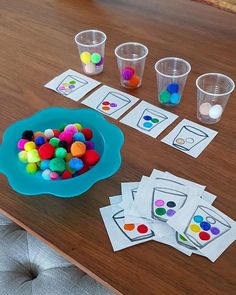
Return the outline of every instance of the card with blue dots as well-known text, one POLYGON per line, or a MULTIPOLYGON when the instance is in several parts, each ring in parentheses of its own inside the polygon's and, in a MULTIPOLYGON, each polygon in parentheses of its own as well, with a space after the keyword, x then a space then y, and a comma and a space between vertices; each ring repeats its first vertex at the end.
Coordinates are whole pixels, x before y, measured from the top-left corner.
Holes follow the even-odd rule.
POLYGON ((155 106, 145 101, 142 101, 129 113, 120 121, 127 125, 136 129, 141 132, 146 134, 154 138, 155 138, 163 131, 172 123, 179 117, 172 113, 155 106))
POLYGON ((235 241, 236 237, 236 222, 216 208, 211 205, 207 202, 202 199, 194 199, 181 209, 172 219, 168 221, 168 224, 174 229, 182 235, 183 239, 187 240, 192 246, 196 248, 205 256, 213 262, 225 251, 228 246, 235 241))
POLYGON ((43 86, 45 86, 45 87, 53 90, 62 95, 71 99, 75 101, 79 100, 89 92, 96 87, 101 83, 97 81, 79 73, 70 69, 57 76, 49 82, 43 86))

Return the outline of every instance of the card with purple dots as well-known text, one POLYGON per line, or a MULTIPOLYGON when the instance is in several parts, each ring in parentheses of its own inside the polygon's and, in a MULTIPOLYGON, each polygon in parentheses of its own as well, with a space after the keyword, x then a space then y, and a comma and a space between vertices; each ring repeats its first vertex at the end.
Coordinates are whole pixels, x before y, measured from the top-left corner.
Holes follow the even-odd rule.
POLYGON ((230 244, 234 242, 236 238, 236 225, 235 221, 230 218, 226 215, 205 201, 201 199, 195 199, 184 206, 172 219, 168 220, 168 224, 174 229, 178 232, 182 233, 182 235, 192 246, 196 248, 205 256, 213 262, 223 253, 230 244))
POLYGON ((168 135, 161 140, 163 142, 195 158, 197 158, 201 153, 208 145, 214 138, 218 132, 186 119, 183 119, 168 135))
POLYGON ((172 113, 155 106, 145 101, 141 101, 136 107, 121 120, 121 122, 129 126, 138 130, 143 133, 155 138, 163 131, 172 123, 179 117, 172 113))
POLYGON ((89 92, 96 87, 101 84, 101 83, 97 81, 79 73, 70 69, 56 77, 46 84, 44 85, 45 87, 53 90, 64 96, 76 101, 80 100, 83 97, 89 92))
POLYGON ((105 86, 100 87, 97 91, 95 91, 82 102, 84 104, 102 113, 115 119, 117 119, 125 112, 131 107, 139 100, 138 98, 108 86, 103 85, 105 86))

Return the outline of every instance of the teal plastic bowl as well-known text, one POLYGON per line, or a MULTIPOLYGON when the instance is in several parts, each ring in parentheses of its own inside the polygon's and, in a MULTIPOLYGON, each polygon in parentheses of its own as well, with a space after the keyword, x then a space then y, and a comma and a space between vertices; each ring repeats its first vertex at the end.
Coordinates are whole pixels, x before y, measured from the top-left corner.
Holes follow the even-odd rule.
POLYGON ((24 195, 29 195, 50 194, 59 197, 65 198, 78 196, 85 192, 94 184, 100 180, 110 177, 118 170, 121 164, 121 156, 120 152, 124 141, 124 137, 122 131, 116 126, 108 122, 102 115, 95 111, 88 109, 69 109, 55 107, 48 108, 38 112, 32 116, 17 122, 8 127, 4 133, 2 143, 0 146, 0 172, 4 174, 8 179, 10 185, 15 191, 24 195), (44 180, 41 176, 33 175, 28 174, 25 169, 26 164, 19 162, 18 155, 17 143, 21 135, 24 130, 42 131, 49 128, 58 129, 63 123, 67 124, 74 123, 81 123, 83 127, 92 128, 94 136, 92 140, 95 144, 95 148, 101 156, 100 160, 92 169, 85 173, 74 178, 65 180, 51 181, 44 180))

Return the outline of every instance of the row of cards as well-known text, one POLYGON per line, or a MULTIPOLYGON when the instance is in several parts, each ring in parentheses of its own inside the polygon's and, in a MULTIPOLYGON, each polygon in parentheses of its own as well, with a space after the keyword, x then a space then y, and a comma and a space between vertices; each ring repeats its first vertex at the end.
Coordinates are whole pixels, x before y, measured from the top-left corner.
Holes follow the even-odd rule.
MULTIPOLYGON (((161 141, 171 146, 196 158, 201 153, 217 134, 217 132, 188 120, 184 119, 164 138, 161 141)), ((143 100, 121 120, 121 122, 155 138, 179 117, 178 116, 153 105, 143 100)), ((132 106, 140 100, 133 96, 113 88, 104 85, 87 97, 82 103, 102 113, 115 119, 117 119, 132 107, 132 106)), ((45 87, 52 89, 65 96, 76 101, 78 101, 94 88, 101 84, 101 83, 97 81, 72 70, 68 70, 55 78, 45 85, 45 87)))
POLYGON ((110 201, 111 205, 100 209, 101 214, 114 251, 117 251, 132 246, 152 240, 169 245, 189 256, 194 253, 208 258, 213 262, 218 258, 229 245, 235 241, 236 235, 236 223, 230 218, 211 205, 217 196, 205 191, 206 186, 181 178, 177 177, 170 173, 157 170, 154 169, 150 177, 143 176, 140 182, 130 182, 121 184, 121 195, 110 197, 110 201))

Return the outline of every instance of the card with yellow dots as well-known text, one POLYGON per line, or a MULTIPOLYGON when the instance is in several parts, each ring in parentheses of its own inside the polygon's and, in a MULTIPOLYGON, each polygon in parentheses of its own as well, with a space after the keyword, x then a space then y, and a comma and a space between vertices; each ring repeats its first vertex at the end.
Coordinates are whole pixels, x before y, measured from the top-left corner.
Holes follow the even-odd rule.
POLYGON ((101 83, 97 81, 79 73, 73 70, 69 69, 46 84, 44 85, 45 87, 53 90, 64 96, 69 98, 75 101, 79 100, 89 92, 96 87, 101 84, 101 83))

